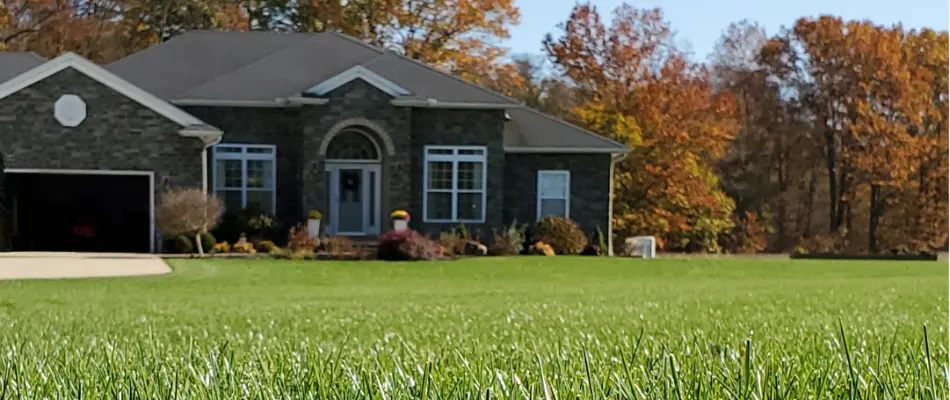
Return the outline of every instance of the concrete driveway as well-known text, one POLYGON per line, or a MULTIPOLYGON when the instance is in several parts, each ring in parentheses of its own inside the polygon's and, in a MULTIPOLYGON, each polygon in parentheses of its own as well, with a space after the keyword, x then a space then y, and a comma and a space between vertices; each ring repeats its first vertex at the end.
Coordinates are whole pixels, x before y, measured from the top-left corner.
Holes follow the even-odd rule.
POLYGON ((144 254, 39 252, 14 252, 10 253, 0 253, 0 280, 23 279, 91 278, 96 277, 107 277, 153 275, 169 273, 170 269, 164 261, 156 255, 144 254))

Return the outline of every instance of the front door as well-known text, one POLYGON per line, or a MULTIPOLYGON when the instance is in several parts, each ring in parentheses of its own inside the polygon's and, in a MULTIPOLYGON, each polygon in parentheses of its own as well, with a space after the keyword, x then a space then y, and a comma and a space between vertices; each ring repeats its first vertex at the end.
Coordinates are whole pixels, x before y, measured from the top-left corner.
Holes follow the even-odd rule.
POLYGON ((328 170, 330 174, 330 197, 331 203, 330 220, 331 233, 341 235, 370 235, 379 233, 379 183, 380 177, 378 164, 328 164, 328 170))

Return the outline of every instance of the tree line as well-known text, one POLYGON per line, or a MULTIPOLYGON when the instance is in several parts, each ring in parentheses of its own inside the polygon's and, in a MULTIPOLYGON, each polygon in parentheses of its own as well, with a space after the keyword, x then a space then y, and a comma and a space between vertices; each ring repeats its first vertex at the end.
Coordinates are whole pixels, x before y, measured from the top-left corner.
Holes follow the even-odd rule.
POLYGON ((770 36, 755 22, 741 21, 727 26, 709 59, 699 63, 682 46, 660 9, 640 9, 625 3, 605 13, 588 3, 579 3, 553 31, 540 40, 543 54, 513 54, 498 44, 521 19, 514 0, 16 0, 5 2, 0 19, 0 44, 8 51, 33 51, 50 58, 69 50, 104 64, 192 29, 300 32, 339 31, 424 62, 630 146, 633 153, 616 166, 614 228, 619 236, 656 235, 666 251, 750 252, 777 251, 916 252, 946 247, 948 228, 948 32, 888 26, 830 16, 790 19, 789 26, 770 36))

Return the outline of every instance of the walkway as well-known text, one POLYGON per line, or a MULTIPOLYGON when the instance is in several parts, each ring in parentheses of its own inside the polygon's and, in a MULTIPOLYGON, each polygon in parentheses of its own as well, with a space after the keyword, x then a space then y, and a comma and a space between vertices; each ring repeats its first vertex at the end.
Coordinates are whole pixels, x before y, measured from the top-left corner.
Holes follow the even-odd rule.
POLYGON ((94 253, 38 252, 13 252, 11 253, 0 253, 0 280, 21 279, 89 278, 98 277, 106 277, 152 275, 164 274, 172 271, 158 255, 144 254, 94 253))

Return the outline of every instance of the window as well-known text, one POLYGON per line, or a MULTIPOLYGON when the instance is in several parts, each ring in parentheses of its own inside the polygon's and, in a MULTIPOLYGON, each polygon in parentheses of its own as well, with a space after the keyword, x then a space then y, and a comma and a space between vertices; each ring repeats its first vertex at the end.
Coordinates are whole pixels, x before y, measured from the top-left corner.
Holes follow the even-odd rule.
POLYGON ((537 190, 537 214, 538 218, 549 216, 569 217, 570 191, 570 172, 565 170, 542 170, 538 171, 537 190))
POLYGON ((487 151, 485 147, 471 146, 448 147, 444 146, 425 146, 423 220, 427 222, 485 222, 487 151))
POLYGON ((327 159, 341 160, 366 161, 370 160, 374 161, 379 159, 379 153, 373 141, 364 133, 358 130, 352 129, 347 129, 342 132, 332 139, 328 147, 326 154, 327 159))
POLYGON ((275 159, 276 147, 271 145, 253 145, 221 144, 213 147, 213 193, 221 198, 227 208, 233 210, 253 207, 273 214, 276 210, 276 192, 275 188, 276 176, 275 159))

